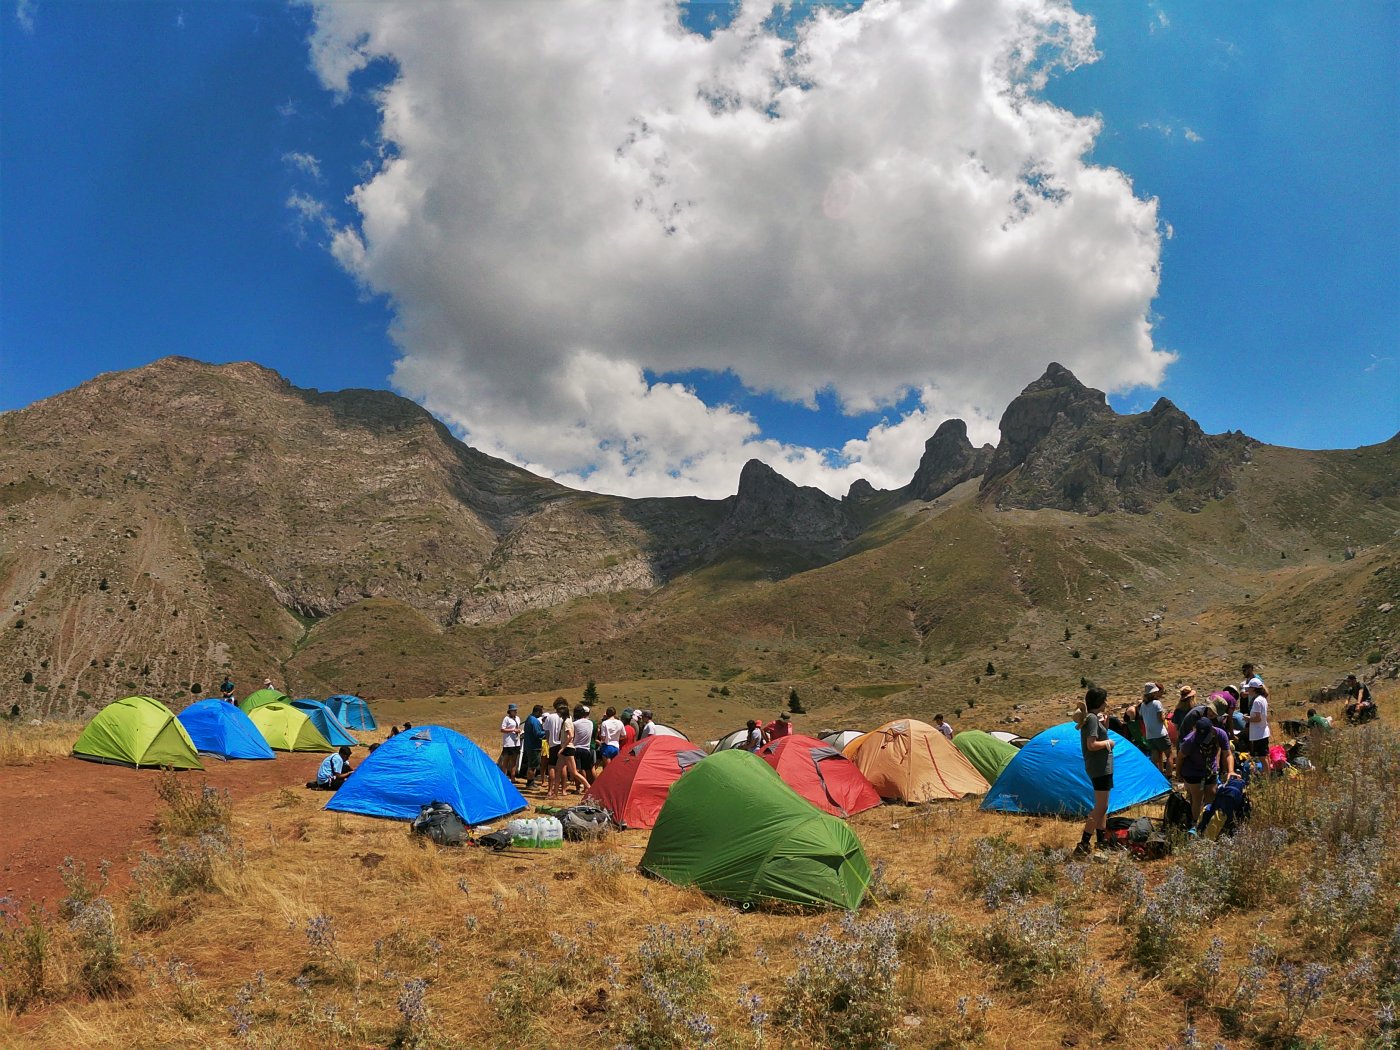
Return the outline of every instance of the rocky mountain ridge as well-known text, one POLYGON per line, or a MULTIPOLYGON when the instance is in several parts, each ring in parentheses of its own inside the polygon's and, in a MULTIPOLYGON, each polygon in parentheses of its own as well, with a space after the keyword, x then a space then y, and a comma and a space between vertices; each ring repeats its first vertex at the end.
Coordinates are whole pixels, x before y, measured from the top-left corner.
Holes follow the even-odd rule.
MULTIPOLYGON (((982 476, 976 506, 1089 512, 1145 510, 1162 503, 1196 511, 1231 491, 1253 445, 1241 435, 1209 436, 1166 400, 1139 416, 1117 416, 1098 393, 1055 364, 1006 409, 1001 444, 975 449, 961 420, 946 420, 931 437, 910 485, 888 492, 857 482, 843 500, 794 484, 758 460, 747 464, 728 499, 626 499, 573 490, 465 446, 421 407, 385 391, 305 391, 256 364, 212 365, 171 357, 134 371, 106 375, 0 419, 0 675, 26 707, 67 711, 116 692, 198 691, 229 668, 297 669, 309 684, 335 685, 354 667, 412 666, 412 688, 429 691, 485 676, 544 645, 557 647, 563 623, 575 647, 594 647, 659 615, 668 623, 696 580, 712 595, 726 595, 880 548, 918 524, 908 513, 982 476)), ((935 635, 944 613, 923 602, 909 608, 921 645, 935 635)), ((1393 498, 1380 480, 1375 499, 1393 498)))

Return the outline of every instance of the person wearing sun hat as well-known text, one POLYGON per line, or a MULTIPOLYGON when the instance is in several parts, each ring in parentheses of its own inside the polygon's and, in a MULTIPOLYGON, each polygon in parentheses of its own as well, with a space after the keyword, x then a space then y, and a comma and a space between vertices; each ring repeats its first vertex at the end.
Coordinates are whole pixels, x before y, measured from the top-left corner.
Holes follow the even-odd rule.
POLYGON ((1213 705, 1208 701, 1200 701, 1195 690, 1189 686, 1183 685, 1179 691, 1180 701, 1189 704, 1189 708, 1181 721, 1179 729, 1179 739, 1184 742, 1185 738, 1191 733, 1199 719, 1203 716, 1214 711, 1213 705))
POLYGON ((1143 689, 1143 699, 1139 706, 1138 713, 1144 728, 1144 743, 1150 760, 1165 776, 1168 772, 1171 760, 1171 742, 1168 736, 1166 714, 1161 701, 1161 688, 1154 682, 1147 682, 1143 689))
POLYGON ((521 735, 523 726, 518 714, 518 706, 514 703, 509 703, 501 724, 502 746, 496 765, 513 781, 519 769, 521 750, 521 735))

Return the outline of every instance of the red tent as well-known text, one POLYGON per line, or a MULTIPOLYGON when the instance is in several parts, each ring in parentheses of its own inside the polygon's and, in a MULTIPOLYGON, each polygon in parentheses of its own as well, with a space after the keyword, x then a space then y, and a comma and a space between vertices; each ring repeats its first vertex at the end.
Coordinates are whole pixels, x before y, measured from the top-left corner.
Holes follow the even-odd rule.
POLYGON ((882 801, 879 793, 854 763, 828 744, 813 737, 795 734, 780 738, 762 748, 759 755, 773 767, 787 784, 801 796, 826 812, 844 818, 880 805, 882 801))
POLYGON ((597 778, 582 801, 607 809, 616 821, 630 827, 652 827, 672 785, 685 771, 705 757, 705 752, 683 738, 671 736, 648 736, 618 755, 597 778))

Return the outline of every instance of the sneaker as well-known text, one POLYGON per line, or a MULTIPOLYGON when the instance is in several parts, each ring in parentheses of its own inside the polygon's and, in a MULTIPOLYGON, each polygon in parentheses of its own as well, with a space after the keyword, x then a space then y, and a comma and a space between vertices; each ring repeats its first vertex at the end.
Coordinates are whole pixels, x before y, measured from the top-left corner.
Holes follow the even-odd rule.
POLYGON ((1081 857, 1090 855, 1093 851, 1091 843, 1084 841, 1080 841, 1075 847, 1072 855, 1081 857))

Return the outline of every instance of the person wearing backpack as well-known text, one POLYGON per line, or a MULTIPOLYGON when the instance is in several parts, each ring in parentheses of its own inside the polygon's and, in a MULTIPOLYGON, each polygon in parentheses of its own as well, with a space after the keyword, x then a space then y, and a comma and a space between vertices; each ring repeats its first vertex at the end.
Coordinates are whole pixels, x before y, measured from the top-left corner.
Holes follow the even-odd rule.
POLYGON ((1212 802, 1222 773, 1226 783, 1233 774, 1233 763, 1228 734, 1215 724, 1213 712, 1207 710, 1197 718, 1191 730, 1181 742, 1176 769, 1177 775, 1184 781, 1191 804, 1191 817, 1193 825, 1198 821, 1205 805, 1212 802))
POLYGON ((1107 813, 1113 781, 1113 750, 1115 741, 1109 737, 1106 721, 1107 692, 1099 687, 1090 687, 1080 708, 1076 713, 1079 724, 1081 748, 1086 771, 1094 791, 1094 805, 1086 819, 1080 842, 1073 852, 1078 856, 1085 856, 1092 852, 1091 837, 1096 838, 1099 849, 1107 848, 1107 813))

